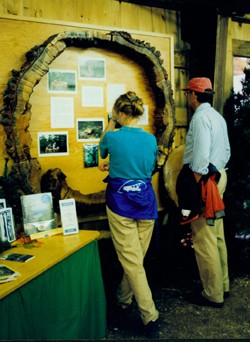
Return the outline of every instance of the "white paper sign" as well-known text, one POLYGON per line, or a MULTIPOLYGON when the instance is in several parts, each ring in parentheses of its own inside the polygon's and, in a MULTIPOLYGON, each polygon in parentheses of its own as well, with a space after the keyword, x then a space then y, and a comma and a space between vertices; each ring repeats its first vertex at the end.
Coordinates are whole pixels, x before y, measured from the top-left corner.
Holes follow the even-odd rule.
POLYGON ((54 128, 74 128, 74 99, 70 97, 51 97, 51 127, 54 128))
POLYGON ((82 89, 82 106, 85 107, 103 107, 104 105, 104 98, 103 87, 91 86, 83 86, 82 89))
POLYGON ((64 235, 75 234, 79 232, 79 227, 77 217, 75 202, 75 199, 71 198, 72 199, 59 200, 60 211, 61 217, 61 221, 64 235))

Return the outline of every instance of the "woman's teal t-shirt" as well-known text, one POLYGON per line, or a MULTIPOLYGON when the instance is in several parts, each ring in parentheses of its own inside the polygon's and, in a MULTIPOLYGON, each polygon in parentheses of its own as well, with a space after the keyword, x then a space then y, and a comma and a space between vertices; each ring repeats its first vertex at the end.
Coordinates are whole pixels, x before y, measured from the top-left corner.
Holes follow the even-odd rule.
POLYGON ((152 173, 154 169, 158 150, 156 139, 152 134, 146 132, 140 128, 132 128, 124 126, 118 131, 107 131, 100 145, 100 153, 102 158, 106 158, 109 154, 110 159, 109 176, 103 181, 108 183, 106 191, 106 202, 108 207, 116 214, 134 219, 156 219, 158 215, 156 197, 151 182, 152 173))
POLYGON ((155 165, 158 151, 157 142, 155 136, 143 130, 142 128, 123 126, 122 128, 116 131, 107 131, 100 144, 100 154, 103 159, 109 155, 109 164, 110 162, 109 176, 112 178, 135 179, 146 179, 151 178, 155 165))

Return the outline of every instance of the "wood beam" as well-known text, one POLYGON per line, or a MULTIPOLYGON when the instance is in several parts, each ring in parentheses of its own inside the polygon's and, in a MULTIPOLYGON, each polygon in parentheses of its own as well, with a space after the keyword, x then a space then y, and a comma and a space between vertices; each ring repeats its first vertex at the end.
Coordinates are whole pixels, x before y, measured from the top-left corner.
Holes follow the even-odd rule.
POLYGON ((235 39, 233 39, 232 42, 232 46, 233 54, 234 56, 247 57, 249 58, 250 54, 250 41, 246 41, 235 39))
POLYGON ((225 84, 226 70, 226 60, 228 36, 228 18, 223 17, 219 16, 218 21, 217 29, 216 50, 215 68, 214 83, 215 96, 214 99, 214 104, 215 109, 222 113, 226 97, 230 94, 226 94, 225 84))
POLYGON ((227 3, 225 5, 225 0, 166 0, 116 0, 120 2, 125 2, 138 5, 145 6, 160 8, 171 10, 181 11, 191 7, 196 6, 203 8, 210 9, 212 10, 217 9, 218 13, 229 17, 236 16, 242 18, 246 14, 250 14, 249 0, 227 0, 227 3))

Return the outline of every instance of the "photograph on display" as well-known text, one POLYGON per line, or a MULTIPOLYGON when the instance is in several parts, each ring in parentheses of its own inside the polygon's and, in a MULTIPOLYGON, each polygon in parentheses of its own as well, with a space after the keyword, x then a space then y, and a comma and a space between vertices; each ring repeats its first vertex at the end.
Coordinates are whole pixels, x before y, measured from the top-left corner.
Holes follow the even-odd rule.
POLYGON ((48 193, 40 193, 20 196, 23 219, 24 231, 26 235, 30 235, 36 233, 42 232, 56 228, 57 226, 56 217, 55 219, 52 195, 49 191, 48 193))
POLYGON ((2 208, 4 209, 0 209, 0 240, 4 242, 5 241, 12 242, 16 240, 16 238, 14 222, 12 210, 12 208, 2 208))
POLYGON ((100 138, 104 129, 104 119, 100 118, 96 118, 98 119, 77 119, 77 141, 83 142, 86 141, 99 141, 100 138))
POLYGON ((5 255, 1 256, 0 255, 0 260, 6 260, 20 262, 26 262, 34 258, 35 257, 34 255, 18 253, 12 253, 8 254, 5 255))
POLYGON ((76 75, 76 71, 72 70, 62 70, 50 69, 48 73, 48 92, 59 93, 76 93, 77 91, 76 75))
POLYGON ((6 200, 4 199, 0 199, 0 209, 6 208, 6 200))
POLYGON ((67 155, 69 154, 68 149, 68 132, 39 132, 38 135, 38 152, 39 156, 58 156, 67 155))
POLYGON ((86 144, 83 146, 84 162, 84 167, 86 168, 93 167, 97 167, 98 165, 98 144, 86 144))
POLYGON ((80 56, 78 60, 79 78, 81 80, 106 80, 106 63, 105 59, 99 58, 81 57, 80 56))
POLYGON ((0 283, 3 283, 15 280, 18 275, 19 277, 20 273, 14 270, 8 266, 0 264, 0 283))

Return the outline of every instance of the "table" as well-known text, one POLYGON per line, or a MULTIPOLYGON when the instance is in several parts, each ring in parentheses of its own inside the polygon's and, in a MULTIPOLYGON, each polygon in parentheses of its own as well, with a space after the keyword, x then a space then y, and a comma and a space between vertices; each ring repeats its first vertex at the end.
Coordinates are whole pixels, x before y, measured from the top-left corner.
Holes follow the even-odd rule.
POLYGON ((40 339, 74 340, 81 339, 97 339, 104 338, 106 334, 106 301, 100 263, 97 238, 101 234, 97 231, 81 231, 77 234, 65 236, 61 234, 38 240, 43 242, 43 246, 30 249, 18 247, 5 252, 6 254, 11 252, 15 253, 32 254, 36 257, 25 263, 0 260, 0 264, 4 264, 21 273, 16 280, 8 283, 0 284, 0 340, 31 339, 29 340, 40 339))

